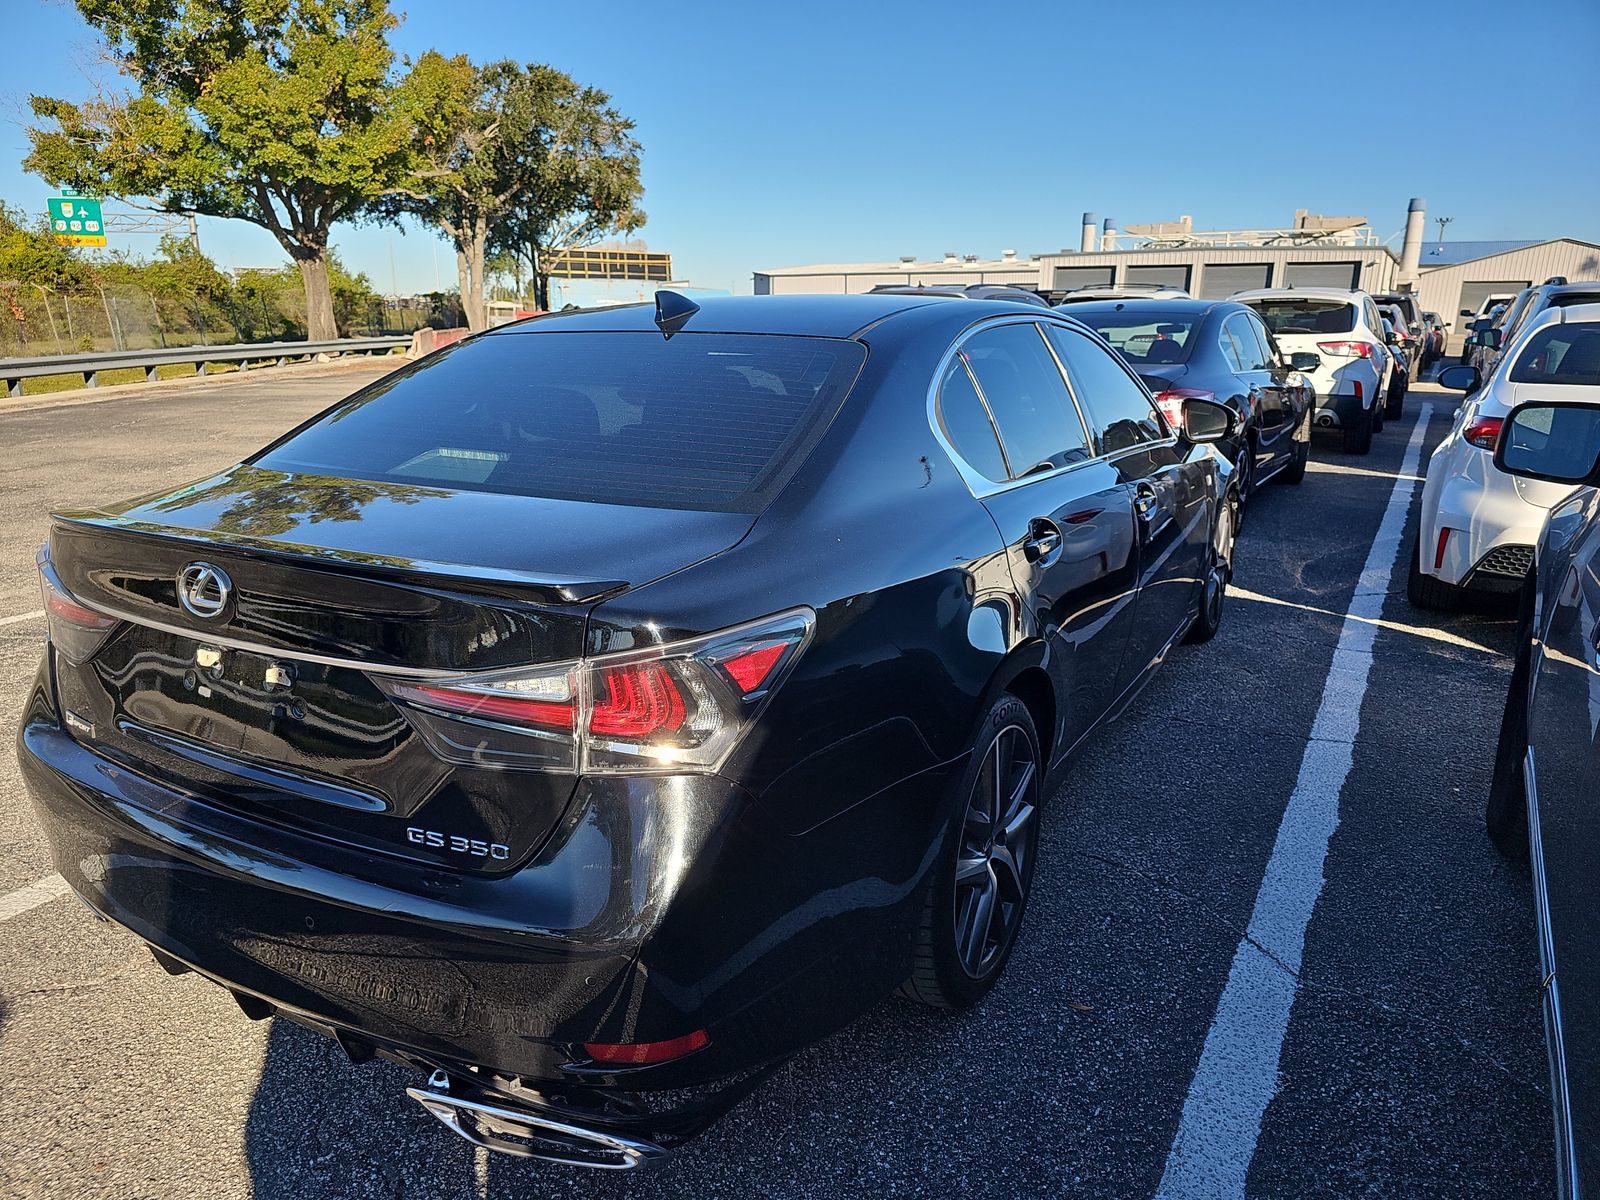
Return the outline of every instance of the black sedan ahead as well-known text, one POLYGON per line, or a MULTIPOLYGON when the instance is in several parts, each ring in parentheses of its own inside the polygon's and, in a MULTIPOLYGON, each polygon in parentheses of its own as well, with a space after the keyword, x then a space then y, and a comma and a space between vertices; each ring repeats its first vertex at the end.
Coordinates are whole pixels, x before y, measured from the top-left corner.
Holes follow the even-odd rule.
POLYGON ((1589 485, 1552 510, 1537 550, 1533 587, 1525 588, 1520 641, 1500 735, 1487 817, 1490 834, 1501 849, 1517 857, 1530 857, 1556 1131, 1558 1193, 1562 1198, 1600 1195, 1600 920, 1600 825, 1595 818, 1600 791, 1600 489, 1600 405, 1535 400, 1508 413, 1495 454, 1495 466, 1511 474, 1563 484, 1589 485))
POLYGON ((1254 310, 1240 303, 1198 300, 1127 300, 1075 304, 1069 314, 1099 332, 1151 389, 1159 406, 1175 422, 1186 399, 1201 398, 1223 403, 1237 415, 1237 433, 1219 447, 1238 468, 1240 501, 1247 502, 1254 488, 1276 474, 1293 484, 1302 481, 1309 457, 1313 392, 1297 372, 1316 368, 1320 360, 1313 354, 1284 355, 1254 310))
POLYGON ((494 330, 427 357, 340 402, 243 463, 161 496, 55 517, 39 562, 51 635, 20 731, 19 757, 62 874, 91 907, 147 941, 163 966, 219 981, 254 1018, 278 1013, 331 1035, 357 1062, 381 1053, 428 1075, 410 1094, 455 1131, 493 1149, 581 1164, 629 1168, 655 1159, 711 1121, 782 1058, 842 1026, 894 989, 937 1008, 964 1009, 988 992, 1007 961, 1028 901, 1047 779, 1095 728, 1121 711, 1180 639, 1206 640, 1220 621, 1237 514, 1230 465, 1207 444, 1232 431, 1226 408, 1191 398, 1175 435, 1139 382, 1084 324, 1037 306, 905 295, 689 300, 661 292, 656 305, 564 314, 494 330))

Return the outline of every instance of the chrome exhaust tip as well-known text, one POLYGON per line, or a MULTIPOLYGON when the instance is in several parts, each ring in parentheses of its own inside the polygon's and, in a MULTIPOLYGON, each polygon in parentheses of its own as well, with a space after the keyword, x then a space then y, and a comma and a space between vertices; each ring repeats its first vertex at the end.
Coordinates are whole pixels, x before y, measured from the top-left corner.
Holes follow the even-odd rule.
POLYGON ((586 1127, 495 1096, 494 1102, 450 1094, 451 1079, 444 1070, 434 1070, 425 1087, 408 1087, 405 1093, 456 1134, 478 1147, 508 1155, 597 1169, 630 1170, 659 1163, 671 1153, 661 1145, 596 1128, 586 1127))
POLYGON ((1321 428, 1325 429, 1338 427, 1340 423, 1336 415, 1329 412, 1318 413, 1316 420, 1316 425, 1321 428))

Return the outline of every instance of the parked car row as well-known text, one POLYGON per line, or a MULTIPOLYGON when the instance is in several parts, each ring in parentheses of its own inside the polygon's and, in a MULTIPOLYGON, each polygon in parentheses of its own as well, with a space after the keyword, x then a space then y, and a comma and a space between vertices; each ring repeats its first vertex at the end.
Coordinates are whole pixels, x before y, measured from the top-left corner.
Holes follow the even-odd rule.
POLYGON ((1090 323, 1035 303, 928 294, 690 299, 660 291, 655 305, 549 315, 469 337, 362 389, 234 467, 157 497, 55 516, 38 561, 49 641, 25 706, 17 755, 62 877, 92 909, 134 932, 170 972, 197 971, 228 989, 252 1018, 281 1012, 334 1038, 356 1063, 381 1054, 420 1072, 413 1099, 478 1146, 579 1165, 626 1168, 653 1162, 712 1122, 788 1055, 841 1027, 894 990, 938 1009, 970 1008, 1005 970, 1029 901, 1044 800, 1063 763, 1131 701, 1181 641, 1207 641, 1222 622, 1240 504, 1256 464, 1295 477, 1309 402, 1261 319, 1241 304, 1151 321, 1151 337, 1193 350, 1194 388, 1163 406, 1090 323), (1248 438, 1242 473, 1215 447, 1248 438), (266 509, 282 518, 264 531, 241 516, 266 509))
MULTIPOLYGON (((1595 805, 1600 786, 1600 398, 1600 360, 1587 359, 1586 383, 1532 388, 1505 414, 1493 461, 1495 470, 1525 485, 1565 499, 1553 506, 1535 543, 1530 583, 1524 592, 1515 662, 1499 735, 1486 819, 1490 837, 1505 854, 1528 861, 1531 872, 1556 1143, 1557 1194, 1565 1200, 1600 1194, 1600 927, 1594 916, 1600 909, 1600 833, 1595 824, 1595 805), (1563 390, 1570 386, 1588 387, 1585 399, 1563 390)), ((1585 317, 1543 326, 1553 339, 1600 320, 1600 305, 1587 305, 1585 317)), ((1509 351, 1519 363, 1532 344, 1525 341, 1509 351)))
POLYGON ((1066 311, 1102 336, 1142 380, 1173 427, 1180 427, 1185 403, 1196 398, 1225 404, 1235 416, 1235 431, 1218 446, 1237 469, 1236 488, 1241 506, 1246 506, 1257 487, 1281 473, 1288 483, 1302 480, 1309 459, 1314 391, 1304 373, 1321 365, 1316 354, 1284 352, 1254 309, 1238 303, 1171 298, 1072 303, 1066 311))
POLYGON ((1600 302, 1600 282, 1570 283, 1563 277, 1553 277, 1541 285, 1525 289, 1510 299, 1504 308, 1484 322, 1475 322, 1473 332, 1468 341, 1464 362, 1477 368, 1481 377, 1487 378, 1510 345, 1537 315, 1548 309, 1600 302))
POLYGON ((1556 1134, 1557 1192, 1565 1200, 1600 1193, 1600 927, 1593 918, 1600 909, 1600 831, 1593 820, 1600 781, 1600 285, 1554 280, 1506 299, 1488 298, 1468 346, 1469 363, 1441 370, 1438 382, 1466 394, 1448 433, 1430 457, 1408 575, 1408 599, 1422 609, 1453 610, 1475 595, 1519 597, 1518 648, 1499 736, 1485 819, 1490 838, 1504 853, 1530 862, 1556 1134))
POLYGON ((1401 416, 1405 387, 1391 388, 1398 359, 1387 350, 1396 334, 1384 328, 1384 320, 1371 296, 1363 292, 1344 289, 1311 287, 1254 289, 1236 293, 1231 299, 1253 308, 1286 352, 1314 355, 1320 361, 1307 372, 1315 394, 1315 423, 1322 428, 1341 430, 1345 452, 1362 456, 1370 452, 1374 433, 1381 430, 1387 417, 1401 416))
POLYGON ((1574 305, 1548 304, 1534 312, 1524 304, 1514 339, 1503 347, 1487 370, 1478 365, 1452 366, 1439 372, 1439 384, 1466 394, 1448 433, 1429 459, 1416 543, 1410 557, 1408 598, 1419 607, 1441 610, 1458 609, 1471 593, 1513 593, 1522 588, 1533 563, 1534 547, 1549 510, 1567 497, 1563 488, 1512 477, 1495 468, 1493 457, 1510 410, 1532 399, 1572 403, 1600 401, 1600 285, 1589 285, 1588 293, 1575 285, 1554 295, 1593 295, 1595 302, 1574 305))

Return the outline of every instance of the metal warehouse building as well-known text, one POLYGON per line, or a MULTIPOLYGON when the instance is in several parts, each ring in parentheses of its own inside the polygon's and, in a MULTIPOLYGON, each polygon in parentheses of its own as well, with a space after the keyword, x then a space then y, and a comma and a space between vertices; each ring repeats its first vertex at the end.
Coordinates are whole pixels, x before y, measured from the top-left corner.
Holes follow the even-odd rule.
POLYGON ((1370 291, 1413 290, 1423 309, 1435 311, 1462 332, 1459 311, 1477 308, 1486 295, 1517 290, 1559 275, 1573 280, 1600 279, 1600 244, 1566 237, 1547 241, 1451 242, 1424 244, 1426 213, 1421 199, 1410 204, 1399 253, 1384 244, 1363 217, 1319 217, 1298 211, 1293 227, 1274 230, 1194 231, 1189 219, 1119 231, 1109 218, 1101 226, 1092 213, 1084 214, 1079 249, 1020 258, 1008 249, 998 260, 946 253, 942 259, 787 267, 755 272, 755 294, 862 293, 880 284, 1011 283, 1049 293, 1114 284, 1155 284, 1181 287, 1201 298, 1224 298, 1239 290, 1272 286, 1330 286, 1370 291))

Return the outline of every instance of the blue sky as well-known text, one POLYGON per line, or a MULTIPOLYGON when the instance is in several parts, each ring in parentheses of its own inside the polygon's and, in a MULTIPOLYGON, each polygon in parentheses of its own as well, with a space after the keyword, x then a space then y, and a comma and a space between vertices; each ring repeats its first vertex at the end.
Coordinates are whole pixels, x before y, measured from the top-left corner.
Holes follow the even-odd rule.
MULTIPOLYGON (((583 4, 501 0, 393 0, 404 21, 393 39, 397 48, 549 62, 610 92, 643 141, 648 244, 673 253, 678 274, 702 286, 749 291, 751 271, 768 266, 1019 250, 1023 255, 1076 245, 1081 212, 1091 210, 1125 225, 1192 214, 1198 228, 1282 226, 1298 206, 1328 214, 1366 214, 1384 236, 1401 228, 1409 196, 1426 196, 1430 217, 1451 216, 1450 239, 1574 236, 1600 241, 1600 7, 1591 0, 1557 0, 1508 8, 1504 3, 1369 4, 968 2, 644 3, 583 4)), ((39 212, 52 189, 21 170, 28 94, 84 95, 98 43, 69 2, 17 0, 7 18, 6 70, 0 74, 0 198, 39 212)), ((434 237, 339 226, 334 244, 381 289, 422 290, 435 285, 434 237)), ((226 266, 284 261, 268 234, 238 222, 203 221, 202 246, 226 266)), ((446 287, 453 279, 453 259, 441 244, 436 269, 446 287)))

